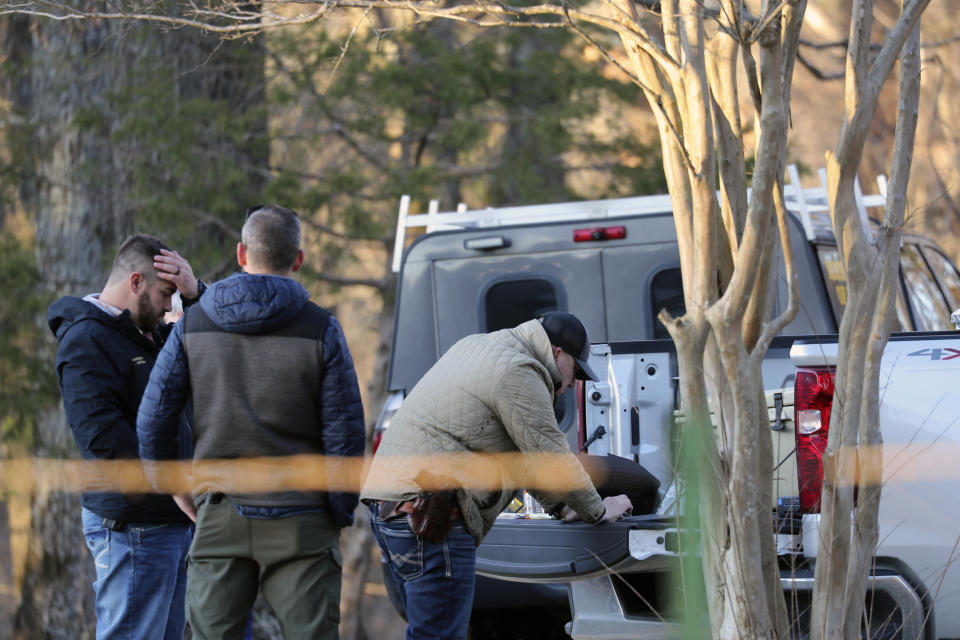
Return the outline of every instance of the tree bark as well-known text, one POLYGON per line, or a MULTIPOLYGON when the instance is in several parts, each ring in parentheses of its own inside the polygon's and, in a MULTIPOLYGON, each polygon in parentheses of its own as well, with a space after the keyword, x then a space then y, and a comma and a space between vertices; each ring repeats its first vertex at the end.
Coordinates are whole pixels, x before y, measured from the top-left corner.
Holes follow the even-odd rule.
MULTIPOLYGON (((381 570, 373 559, 378 556, 377 549, 369 522, 369 513, 364 505, 359 506, 355 515, 356 519, 354 526, 345 531, 344 578, 341 600, 341 619, 340 636, 342 640, 364 640, 368 637, 363 624, 363 600, 365 585, 371 572, 381 570)), ((379 341, 372 375, 367 387, 368 406, 381 408, 386 402, 387 379, 390 351, 393 336, 394 306, 396 290, 396 280, 391 277, 391 254, 386 250, 384 269, 386 286, 378 292, 381 305, 378 321, 379 330, 379 341)), ((379 414, 368 415, 367 454, 372 454, 371 439, 379 414)))
POLYGON ((866 128, 875 107, 875 84, 871 85, 866 62, 852 55, 857 64, 849 69, 847 118, 836 154, 828 155, 828 175, 833 221, 838 233, 848 284, 848 302, 842 319, 830 437, 824 460, 820 547, 814 585, 811 637, 841 640, 860 633, 865 588, 878 538, 878 519, 882 471, 882 436, 878 430, 880 363, 894 317, 900 242, 903 229, 907 185, 912 161, 920 89, 919 18, 910 18, 924 0, 905 0, 899 26, 906 24, 910 27, 901 55, 899 110, 895 138, 894 158, 883 221, 875 243, 871 229, 861 229, 854 202, 853 179, 865 141, 866 128), (876 480, 859 485, 856 501, 854 491, 860 477, 876 480))
MULTIPOLYGON (((36 221, 36 255, 43 279, 52 294, 84 295, 101 289, 118 243, 137 227, 138 212, 130 194, 129 166, 133 157, 154 152, 114 136, 126 116, 110 101, 113 93, 136 84, 148 84, 149 70, 178 72, 171 101, 198 98, 236 101, 237 106, 257 104, 264 90, 262 61, 231 64, 232 45, 193 30, 163 32, 149 25, 132 25, 109 21, 57 22, 18 17, 5 19, 8 45, 23 62, 24 75, 4 88, 20 124, 14 128, 23 141, 19 203, 36 221)), ((81 536, 78 494, 45 493, 41 487, 32 502, 32 532, 22 589, 23 597, 16 615, 15 632, 28 638, 40 633, 52 638, 93 638, 93 567, 81 536)), ((44 457, 76 457, 76 449, 62 410, 53 410, 39 422, 33 454, 44 457)), ((244 166, 267 166, 266 153, 236 159, 244 166)))

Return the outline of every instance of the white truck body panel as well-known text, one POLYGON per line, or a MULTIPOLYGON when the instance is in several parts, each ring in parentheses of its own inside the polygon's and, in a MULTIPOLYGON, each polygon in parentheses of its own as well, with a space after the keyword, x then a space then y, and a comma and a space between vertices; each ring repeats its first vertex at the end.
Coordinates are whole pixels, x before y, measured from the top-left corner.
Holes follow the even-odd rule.
MULTIPOLYGON (((915 339, 892 340, 886 346, 881 366, 879 420, 883 445, 883 484, 880 504, 878 557, 892 559, 903 564, 930 593, 938 637, 960 637, 960 502, 957 497, 960 490, 960 393, 960 339, 959 335, 915 339)), ((801 366, 827 366, 836 363, 836 345, 793 345, 790 360, 801 366)), ((811 515, 804 518, 803 548, 805 557, 816 558, 819 516, 811 515)))

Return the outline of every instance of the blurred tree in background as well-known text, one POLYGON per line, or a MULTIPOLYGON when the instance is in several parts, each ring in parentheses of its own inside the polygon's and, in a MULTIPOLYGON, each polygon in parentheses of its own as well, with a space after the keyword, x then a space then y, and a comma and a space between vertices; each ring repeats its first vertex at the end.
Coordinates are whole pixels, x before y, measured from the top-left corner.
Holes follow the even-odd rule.
POLYGON ((658 152, 637 142, 636 131, 621 111, 629 104, 628 88, 621 82, 604 78, 593 65, 584 66, 572 35, 561 31, 519 33, 513 30, 473 30, 466 26, 437 24, 383 34, 360 30, 348 39, 327 26, 269 33, 270 104, 273 135, 272 181, 267 188, 268 198, 289 203, 308 218, 319 238, 310 273, 332 284, 384 284, 400 194, 409 194, 419 205, 434 197, 450 210, 463 200, 476 207, 513 205, 661 191, 665 188, 658 152), (356 277, 364 273, 373 280, 339 279, 360 260, 355 240, 371 241, 381 255, 372 270, 351 271, 356 277))
MULTIPOLYGON (((117 246, 132 231, 156 232, 193 259, 199 274, 214 274, 228 241, 189 217, 193 211, 227 211, 226 200, 253 198, 261 192, 265 173, 250 172, 238 180, 236 167, 265 167, 267 158, 262 37, 243 43, 225 43, 196 31, 167 32, 145 25, 125 25, 94 22, 67 24, 26 17, 6 17, 0 20, 2 126, 3 197, 0 208, 6 234, 2 252, 4 345, 15 342, 19 350, 3 352, 2 375, 18 376, 18 403, 33 412, 16 434, 36 457, 75 457, 77 453, 55 393, 28 392, 55 387, 53 365, 54 341, 45 325, 45 306, 61 294, 84 295, 101 289, 117 246)), ((92 637, 92 567, 80 535, 79 498, 74 492, 36 490, 26 504, 20 495, 9 498, 14 588, 21 588, 14 633, 77 638, 92 637)))
MULTIPOLYGON (((5 126, 0 127, 0 281, 3 287, 0 303, 0 458, 8 452, 21 453, 32 445, 35 425, 39 414, 57 399, 56 383, 50 375, 52 349, 44 334, 48 332, 42 321, 47 306, 53 299, 42 285, 41 276, 33 253, 34 225, 25 212, 17 207, 18 187, 21 172, 16 163, 29 141, 23 127, 9 126, 19 120, 8 99, 0 102, 0 120, 5 126)), ((6 70, 4 98, 15 92, 21 74, 6 70)))
POLYGON ((57 399, 55 379, 50 375, 51 346, 43 334, 48 330, 38 322, 51 300, 42 288, 33 253, 20 237, 9 231, 0 232, 0 282, 4 283, 4 302, 0 309, 0 450, 12 445, 21 452, 32 445, 34 429, 38 414, 57 399))

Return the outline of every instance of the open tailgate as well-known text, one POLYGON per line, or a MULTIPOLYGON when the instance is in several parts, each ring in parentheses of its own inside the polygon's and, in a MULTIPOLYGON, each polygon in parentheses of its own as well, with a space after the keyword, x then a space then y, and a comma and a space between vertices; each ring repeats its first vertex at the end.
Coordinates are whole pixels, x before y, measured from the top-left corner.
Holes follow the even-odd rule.
POLYGON ((658 515, 629 516, 616 522, 594 525, 582 522, 566 522, 554 519, 519 519, 499 518, 478 549, 477 574, 498 579, 534 582, 565 582, 617 572, 652 571, 665 569, 670 558, 678 555, 678 526, 675 518, 658 515))

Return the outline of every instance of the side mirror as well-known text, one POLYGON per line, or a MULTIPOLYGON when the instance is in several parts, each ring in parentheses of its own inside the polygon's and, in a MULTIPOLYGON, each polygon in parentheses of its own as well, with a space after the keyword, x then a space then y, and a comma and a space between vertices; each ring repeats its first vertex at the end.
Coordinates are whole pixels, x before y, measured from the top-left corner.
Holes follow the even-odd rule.
POLYGON ((953 311, 951 315, 951 322, 955 325, 955 329, 960 330, 960 308, 953 311))

